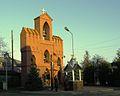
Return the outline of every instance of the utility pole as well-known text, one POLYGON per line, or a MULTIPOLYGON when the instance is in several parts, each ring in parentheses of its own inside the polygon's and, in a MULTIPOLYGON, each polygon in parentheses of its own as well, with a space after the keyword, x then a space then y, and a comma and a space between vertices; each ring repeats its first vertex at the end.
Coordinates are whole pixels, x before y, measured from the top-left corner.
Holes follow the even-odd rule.
POLYGON ((53 65, 52 58, 52 54, 51 56, 50 60, 51 58, 50 62, 51 64, 50 63, 51 67, 51 92, 53 89, 53 65))
POLYGON ((53 89, 53 64, 52 59, 52 55, 50 55, 50 60, 51 72, 51 92, 53 89))
POLYGON ((11 30, 11 42, 12 54, 12 71, 14 71, 14 64, 13 51, 13 30, 11 30))
POLYGON ((53 89, 53 63, 51 61, 51 92, 53 89))
POLYGON ((5 89, 7 92, 8 88, 8 75, 7 77, 8 73, 8 71, 7 73, 8 69, 7 66, 8 68, 7 64, 8 62, 7 61, 9 57, 9 54, 7 52, 4 54, 4 58, 6 63, 5 64, 6 68, 4 69, 6 69, 5 74, 5 89))

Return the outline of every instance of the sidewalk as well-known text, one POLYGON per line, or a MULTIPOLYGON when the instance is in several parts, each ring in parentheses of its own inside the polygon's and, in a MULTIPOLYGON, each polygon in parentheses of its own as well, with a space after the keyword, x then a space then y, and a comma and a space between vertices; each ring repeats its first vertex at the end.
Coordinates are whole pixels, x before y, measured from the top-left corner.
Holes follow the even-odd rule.
POLYGON ((27 91, 13 90, 8 90, 6 93, 5 91, 0 93, 0 96, 120 96, 120 88, 118 87, 105 87, 87 86, 86 88, 86 86, 80 91, 68 91, 58 90, 58 92, 57 92, 53 90, 54 91, 49 90, 35 91, 27 91))
POLYGON ((58 92, 56 92, 53 90, 54 91, 49 90, 37 91, 32 92, 28 91, 23 91, 20 93, 27 93, 25 94, 29 93, 27 94, 33 94, 46 95, 47 96, 48 94, 52 96, 52 95, 55 96, 60 96, 58 95, 63 96, 79 96, 77 95, 82 96, 99 96, 97 95, 102 96, 110 96, 108 95, 113 96, 120 96, 120 88, 118 87, 105 87, 91 86, 86 86, 88 87, 84 87, 81 91, 68 91, 58 90, 58 92))

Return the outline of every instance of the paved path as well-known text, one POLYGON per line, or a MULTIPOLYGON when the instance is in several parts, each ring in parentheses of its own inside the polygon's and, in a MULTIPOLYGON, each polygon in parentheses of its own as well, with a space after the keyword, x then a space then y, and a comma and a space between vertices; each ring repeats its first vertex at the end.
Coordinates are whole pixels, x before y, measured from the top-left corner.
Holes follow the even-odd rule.
POLYGON ((108 87, 109 88, 105 87, 84 87, 81 91, 77 92, 79 91, 57 91, 59 92, 51 91, 44 91, 46 90, 42 91, 31 91, 33 92, 29 91, 14 91, 2 92, 1 91, 0 96, 120 96, 120 88, 108 87))

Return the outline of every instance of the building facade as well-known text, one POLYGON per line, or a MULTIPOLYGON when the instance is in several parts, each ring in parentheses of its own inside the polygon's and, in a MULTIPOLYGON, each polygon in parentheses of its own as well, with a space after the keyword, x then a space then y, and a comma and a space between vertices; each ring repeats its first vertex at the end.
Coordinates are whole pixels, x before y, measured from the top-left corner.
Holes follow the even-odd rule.
POLYGON ((56 36, 52 35, 52 19, 48 14, 47 12, 42 12, 42 14, 36 18, 34 20, 34 29, 30 28, 27 28, 23 27, 21 32, 20 35, 20 40, 21 52, 21 56, 22 76, 22 85, 24 85, 27 77, 28 72, 29 74, 30 67, 33 61, 36 64, 38 69, 40 69, 40 77, 44 78, 46 75, 46 73, 50 75, 52 71, 53 71, 53 76, 57 75, 58 71, 62 70, 63 66, 63 40, 58 36, 56 36), (53 70, 52 70, 51 72, 51 66, 53 70))

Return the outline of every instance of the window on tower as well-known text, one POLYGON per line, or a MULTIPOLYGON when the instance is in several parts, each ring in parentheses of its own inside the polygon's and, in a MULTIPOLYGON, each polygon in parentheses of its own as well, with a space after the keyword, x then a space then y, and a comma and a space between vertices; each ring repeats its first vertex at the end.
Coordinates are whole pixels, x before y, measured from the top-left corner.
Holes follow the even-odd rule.
POLYGON ((50 40, 50 37, 49 26, 47 22, 45 22, 43 28, 43 40, 50 40))

